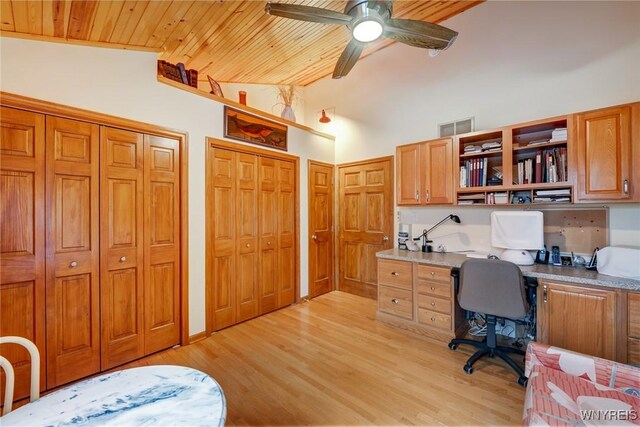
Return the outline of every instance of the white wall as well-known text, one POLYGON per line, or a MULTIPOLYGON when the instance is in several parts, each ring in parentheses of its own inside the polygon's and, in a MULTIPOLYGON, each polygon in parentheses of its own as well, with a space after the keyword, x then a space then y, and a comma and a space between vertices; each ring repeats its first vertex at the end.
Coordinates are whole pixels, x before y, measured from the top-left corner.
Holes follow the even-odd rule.
MULTIPOLYGON (((336 162, 341 163, 394 154, 396 146, 436 138, 439 123, 475 116, 476 129, 480 130, 563 114, 640 100, 640 2, 599 2, 489 1, 443 23, 461 34, 450 49, 433 58, 421 49, 395 44, 359 61, 349 75, 341 80, 323 79, 305 88, 304 98, 307 119, 323 107, 336 106, 332 132, 336 135, 336 162)), ((489 208, 400 208, 401 222, 415 223, 414 233, 419 234, 423 225, 432 225, 450 213, 459 213, 465 224, 463 230, 455 225, 444 225, 434 236, 446 236, 442 242, 450 248, 489 250, 489 208)), ((610 244, 640 246, 640 205, 612 206, 610 210, 610 244)))
MULTIPOLYGON (((0 38, 0 89, 4 91, 176 129, 189 132, 189 279, 190 334, 202 331, 205 327, 205 137, 223 138, 223 104, 156 82, 156 54, 150 53, 87 47, 8 38, 0 38)), ((300 192, 301 296, 308 293, 307 227, 307 158, 329 162, 334 160, 334 141, 289 126, 289 153, 300 157, 300 192)))

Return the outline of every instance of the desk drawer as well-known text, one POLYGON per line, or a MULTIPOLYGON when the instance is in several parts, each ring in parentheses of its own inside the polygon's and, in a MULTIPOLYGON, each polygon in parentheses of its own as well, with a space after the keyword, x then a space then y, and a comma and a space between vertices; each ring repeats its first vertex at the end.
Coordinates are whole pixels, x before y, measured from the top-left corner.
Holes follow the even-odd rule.
POLYGON ((418 297, 418 306, 422 308, 439 312, 445 314, 451 314, 451 299, 445 299, 432 296, 419 294, 418 297))
POLYGON ((425 294, 447 298, 451 299, 451 289, 453 285, 449 282, 445 283, 428 281, 423 279, 417 279, 417 290, 419 294, 425 294))
POLYGON ((379 311, 411 320, 413 319, 413 304, 412 291, 408 290, 403 290, 385 286, 379 284, 378 291, 378 307, 379 311))
POLYGON ((451 330, 451 316, 446 314, 439 313, 434 311, 418 308, 418 321, 419 323, 435 327, 441 329, 449 331, 451 330))
POLYGON ((378 262, 378 280, 379 284, 410 290, 412 289, 413 276, 412 273, 412 262, 407 262, 381 259, 378 262))
POLYGON ((634 293, 628 292, 628 335, 631 337, 640 338, 640 293, 634 293))
POLYGON ((435 281, 445 283, 449 283, 451 279, 450 273, 451 273, 450 268, 444 267, 439 267, 428 265, 416 264, 416 277, 420 279, 426 279, 430 281, 435 281))

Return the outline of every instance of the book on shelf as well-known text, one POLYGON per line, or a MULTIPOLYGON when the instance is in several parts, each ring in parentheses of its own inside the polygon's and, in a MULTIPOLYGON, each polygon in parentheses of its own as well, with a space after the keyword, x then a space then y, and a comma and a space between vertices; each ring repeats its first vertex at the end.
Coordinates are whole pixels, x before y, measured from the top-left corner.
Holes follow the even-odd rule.
POLYGON ((564 128, 557 128, 552 131, 552 134, 550 142, 562 142, 567 140, 567 129, 566 127, 564 128))
POLYGON ((187 84, 188 86, 189 82, 186 69, 183 63, 177 63, 176 65, 180 74, 181 79, 182 83, 187 84))
POLYGON ((459 199, 457 203, 459 205, 471 205, 475 204, 474 201, 475 200, 461 200, 459 199))
POLYGON ((535 192, 536 196, 570 196, 571 192, 572 191, 568 188, 563 188, 559 189, 554 189, 536 190, 535 192))
POLYGON ((458 195, 458 200, 484 200, 485 196, 484 197, 484 193, 476 193, 472 194, 462 194, 458 195))
POLYGON ((166 78, 197 88, 197 78, 198 74, 197 70, 191 69, 186 69, 182 63, 172 64, 163 60, 158 60, 158 74, 166 78))
POLYGON ((527 147, 540 145, 544 144, 548 144, 550 141, 550 139, 541 139, 537 140, 533 140, 527 143, 526 145, 527 147))
POLYGON ((534 203, 544 203, 569 202, 571 201, 570 197, 539 197, 535 196, 534 199, 534 203))
POLYGON ((466 188, 467 186, 467 170, 466 166, 461 166, 460 169, 460 176, 459 187, 462 188, 466 188))
POLYGON ((188 70, 189 84, 190 86, 196 88, 198 87, 198 71, 194 69, 190 69, 188 70))

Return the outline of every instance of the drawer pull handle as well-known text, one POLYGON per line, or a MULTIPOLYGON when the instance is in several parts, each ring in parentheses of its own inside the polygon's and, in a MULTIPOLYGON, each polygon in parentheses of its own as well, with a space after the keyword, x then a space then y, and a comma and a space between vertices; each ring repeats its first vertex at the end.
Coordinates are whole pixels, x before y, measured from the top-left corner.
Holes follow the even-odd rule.
POLYGON ((432 304, 430 305, 435 307, 435 305, 436 305, 434 301, 433 301, 430 303, 432 304))
POLYGON ((435 322, 436 318, 435 320, 435 317, 431 317, 431 321, 435 322))
POLYGON ((399 300, 397 298, 393 298, 392 300, 391 298, 391 302, 394 304, 399 304, 399 300))
POLYGON ((119 260, 119 262, 124 263, 126 261, 126 257, 125 256, 121 256, 119 260))
POLYGON ((398 276, 398 273, 396 272, 391 272, 391 275, 394 276, 398 276))
POLYGON ((623 191, 625 195, 628 195, 629 193, 629 182, 626 178, 623 182, 623 191))
POLYGON ((78 266, 78 262, 76 261, 72 261, 69 265, 70 268, 74 268, 78 266))
POLYGON ((435 287, 433 286, 431 286, 430 289, 431 291, 435 291, 435 287))
POLYGON ((433 271, 431 273, 432 276, 435 276, 436 273, 433 271))

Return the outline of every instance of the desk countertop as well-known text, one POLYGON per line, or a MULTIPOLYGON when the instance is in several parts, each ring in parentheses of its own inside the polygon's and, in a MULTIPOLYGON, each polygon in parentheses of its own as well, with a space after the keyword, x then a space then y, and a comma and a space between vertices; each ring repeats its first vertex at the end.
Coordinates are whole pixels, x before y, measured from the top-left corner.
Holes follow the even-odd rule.
MULTIPOLYGON (((628 279, 600 274, 596 271, 587 270, 583 268, 571 267, 561 267, 549 265, 535 264, 531 266, 520 266, 525 276, 573 283, 636 291, 640 291, 640 280, 628 279)), ((467 258, 465 254, 451 253, 440 253, 436 252, 428 253, 407 251, 395 248, 379 252, 375 255, 379 258, 389 259, 450 267, 459 267, 467 258)))

